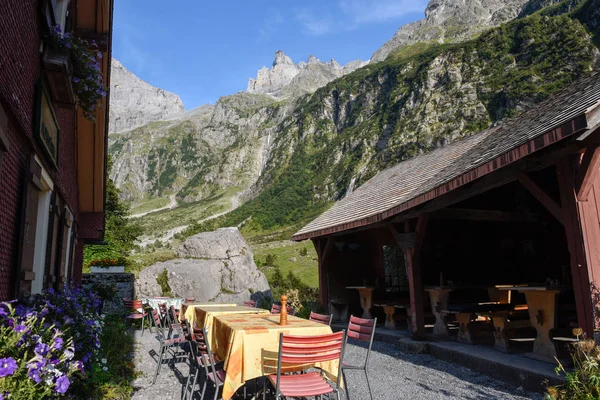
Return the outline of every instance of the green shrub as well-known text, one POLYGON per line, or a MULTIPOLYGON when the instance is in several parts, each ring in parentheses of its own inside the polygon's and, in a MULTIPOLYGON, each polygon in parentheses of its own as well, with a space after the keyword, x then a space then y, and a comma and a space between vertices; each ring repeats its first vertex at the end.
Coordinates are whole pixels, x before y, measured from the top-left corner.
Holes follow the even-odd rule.
MULTIPOLYGON (((555 372, 559 375, 564 375, 567 382, 564 386, 548 387, 545 397, 546 400, 591 400, 600 398, 600 346, 596 345, 595 341, 590 339, 584 339, 572 344, 572 356, 574 365, 573 370, 567 370, 560 362, 555 372)), ((582 329, 576 328, 573 333, 579 337, 582 333, 582 329)))
POLYGON ((299 255, 303 257, 307 256, 308 252, 308 249, 305 247, 304 246, 301 250, 300 248, 299 255))
POLYGON ((171 289, 169 285, 168 278, 168 270, 165 268, 156 278, 157 283, 161 286, 162 296, 167 296, 171 297, 172 295, 171 289))

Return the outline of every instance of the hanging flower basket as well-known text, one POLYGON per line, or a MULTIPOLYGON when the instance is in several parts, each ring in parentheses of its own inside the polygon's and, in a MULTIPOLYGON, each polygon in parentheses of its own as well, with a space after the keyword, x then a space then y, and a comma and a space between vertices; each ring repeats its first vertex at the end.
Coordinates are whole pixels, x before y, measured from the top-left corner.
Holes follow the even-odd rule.
POLYGON ((90 272, 93 273, 124 273, 124 266, 115 266, 97 267, 91 266, 90 268, 90 272))
POLYGON ((90 262, 90 273, 121 273, 125 272, 124 270, 125 260, 122 258, 105 258, 101 259, 94 260, 90 262))
POLYGON ((48 66, 44 65, 48 71, 54 71, 55 66, 59 67, 62 73, 69 72, 69 66, 73 66, 69 85, 65 83, 56 86, 56 94, 53 88, 54 96, 60 96, 61 92, 70 90, 64 86, 71 86, 78 105, 88 119, 95 122, 95 116, 96 108, 101 106, 100 100, 107 95, 105 86, 104 86, 100 62, 102 55, 94 41, 89 42, 85 40, 67 33, 63 33, 59 25, 50 30, 46 43, 48 48, 47 56, 45 51, 43 59, 48 61, 48 66))

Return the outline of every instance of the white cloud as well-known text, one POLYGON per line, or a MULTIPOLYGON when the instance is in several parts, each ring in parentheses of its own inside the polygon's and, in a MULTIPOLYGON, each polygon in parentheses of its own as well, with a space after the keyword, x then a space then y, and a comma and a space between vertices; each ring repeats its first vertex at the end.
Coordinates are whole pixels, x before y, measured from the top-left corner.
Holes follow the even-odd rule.
POLYGON ((328 33, 333 30, 334 24, 332 20, 327 15, 321 14, 320 15, 311 10, 307 9, 300 9, 296 11, 296 18, 303 26, 305 33, 314 36, 320 36, 328 33))
POLYGON ((268 17, 264 20, 262 25, 259 30, 260 35, 266 38, 272 37, 271 36, 276 33, 280 26, 284 24, 285 20, 281 13, 274 11, 275 12, 270 12, 268 17))
POLYGON ((396 19, 410 13, 423 12, 427 6, 428 0, 340 0, 338 4, 342 11, 351 19, 352 23, 359 25, 396 19))

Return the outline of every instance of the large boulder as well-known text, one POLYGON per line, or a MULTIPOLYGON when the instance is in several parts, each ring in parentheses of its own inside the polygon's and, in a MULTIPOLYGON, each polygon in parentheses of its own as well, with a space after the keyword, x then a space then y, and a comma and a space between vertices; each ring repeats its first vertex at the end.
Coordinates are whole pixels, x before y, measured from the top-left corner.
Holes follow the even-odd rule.
POLYGON ((252 251, 241 235, 237 228, 222 228, 212 232, 204 232, 188 238, 180 247, 177 252, 180 258, 155 264, 143 270, 139 275, 136 281, 136 296, 141 297, 147 297, 158 296, 162 294, 162 289, 157 279, 166 270, 167 281, 172 294, 177 297, 195 297, 198 302, 224 302, 239 303, 251 299, 259 301, 266 296, 270 296, 270 288, 265 276, 255 265, 252 251))

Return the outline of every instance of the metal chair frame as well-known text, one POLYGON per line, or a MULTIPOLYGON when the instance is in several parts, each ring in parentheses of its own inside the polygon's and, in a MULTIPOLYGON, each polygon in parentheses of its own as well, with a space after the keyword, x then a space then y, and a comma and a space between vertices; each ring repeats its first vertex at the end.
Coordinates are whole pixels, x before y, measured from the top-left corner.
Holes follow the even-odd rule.
MULTIPOLYGON (((152 384, 155 383, 161 367, 164 354, 168 350, 172 350, 173 347, 179 347, 183 344, 187 342, 188 338, 181 336, 174 338, 165 337, 164 332, 164 327, 161 327, 161 329, 157 329, 158 331, 158 337, 160 344, 160 348, 158 354, 158 359, 154 377, 152 384)), ((152 315, 155 326, 157 327, 161 326, 160 316, 157 310, 153 308, 152 315)))
POLYGON ((352 365, 342 365, 342 373, 345 384, 346 396, 348 400, 350 399, 348 386, 345 371, 348 370, 362 370, 364 371, 371 400, 373 399, 373 397, 368 374, 368 362, 374 338, 377 320, 377 318, 373 319, 365 319, 356 317, 351 315, 348 327, 348 331, 346 337, 346 342, 349 339, 353 339, 369 343, 366 356, 363 364, 358 366, 352 365))
POLYGON ((309 318, 309 320, 320 323, 326 325, 331 326, 333 315, 331 314, 322 314, 316 313, 311 311, 309 318))
POLYGON ((223 387, 224 383, 222 366, 217 366, 214 356, 210 348, 210 345, 206 339, 207 337, 206 328, 202 327, 201 334, 197 335, 195 330, 191 337, 190 345, 191 351, 191 356, 190 371, 183 394, 182 399, 192 398, 201 367, 204 371, 205 377, 201 394, 202 400, 206 391, 208 380, 212 381, 215 386, 214 400, 217 400, 220 389, 223 387), (191 391, 187 391, 191 383, 191 391))
POLYGON ((346 341, 346 332, 342 331, 330 334, 313 336, 296 336, 280 333, 279 350, 276 375, 268 375, 264 381, 263 394, 263 400, 266 400, 267 382, 268 380, 275 389, 276 400, 286 396, 285 391, 291 397, 321 396, 327 394, 335 393, 338 400, 340 396, 343 357, 346 341), (332 382, 316 371, 299 374, 284 375, 295 382, 289 384, 285 382, 282 392, 282 366, 287 369, 292 369, 294 365, 300 368, 316 362, 330 361, 339 360, 337 380, 332 382), (325 384, 327 388, 316 388, 313 384, 325 384), (308 390, 313 389, 310 393, 302 392, 302 389, 308 390))

